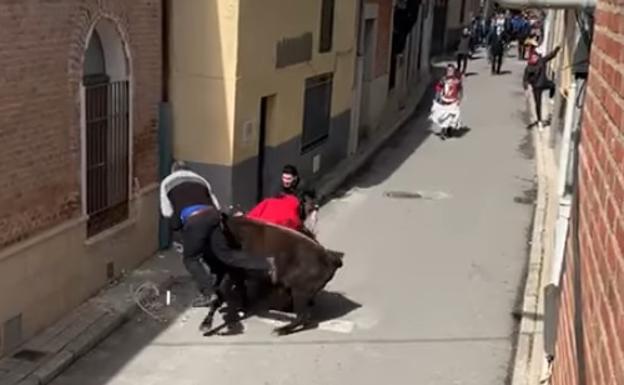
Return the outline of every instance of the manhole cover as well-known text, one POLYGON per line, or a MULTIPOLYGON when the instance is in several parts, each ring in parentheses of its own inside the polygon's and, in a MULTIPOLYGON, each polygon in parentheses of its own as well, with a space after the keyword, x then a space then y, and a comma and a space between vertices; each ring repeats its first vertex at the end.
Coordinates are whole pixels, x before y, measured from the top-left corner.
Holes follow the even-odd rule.
POLYGON ((385 197, 400 199, 419 199, 423 197, 420 193, 401 191, 388 191, 383 193, 385 197))
POLYGON ((41 351, 28 349, 24 349, 19 351, 13 355, 13 358, 26 361, 33 362, 39 361, 41 359, 47 355, 47 353, 41 351))
POLYGON ((415 192, 403 191, 387 191, 383 193, 384 197, 396 199, 417 199, 436 200, 445 199, 449 197, 449 195, 443 192, 431 192, 419 191, 415 192))

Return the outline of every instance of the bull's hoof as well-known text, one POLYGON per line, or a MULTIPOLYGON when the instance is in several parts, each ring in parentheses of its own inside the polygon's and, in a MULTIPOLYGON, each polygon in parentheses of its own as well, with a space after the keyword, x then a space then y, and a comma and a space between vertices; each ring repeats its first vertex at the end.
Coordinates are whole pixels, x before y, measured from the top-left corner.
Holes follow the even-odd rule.
POLYGON ((272 331, 272 335, 277 336, 284 336, 288 334, 289 334, 289 332, 282 330, 275 329, 272 331))
POLYGON ((200 332, 204 333, 208 333, 212 328, 213 324, 213 318, 211 317, 207 317, 209 318, 204 319, 200 325, 199 328, 200 332))
POLYGON ((290 334, 293 333, 293 329, 290 325, 286 325, 286 326, 279 327, 274 329, 272 333, 273 335, 278 336, 285 336, 290 334))
POLYGON ((211 329, 204 332, 203 335, 205 337, 210 337, 218 334, 219 331, 218 328, 216 329, 211 329))
POLYGON ((228 336, 239 335, 243 333, 244 332, 244 328, 243 324, 239 321, 228 325, 228 327, 223 331, 218 334, 221 336, 228 336))

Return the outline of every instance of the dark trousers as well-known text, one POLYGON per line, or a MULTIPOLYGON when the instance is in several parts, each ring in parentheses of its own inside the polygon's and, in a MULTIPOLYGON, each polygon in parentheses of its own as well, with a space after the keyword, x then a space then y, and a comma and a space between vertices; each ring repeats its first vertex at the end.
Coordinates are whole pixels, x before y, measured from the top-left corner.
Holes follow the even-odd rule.
POLYGON ((492 56, 491 67, 492 73, 500 74, 503 58, 503 53, 493 53, 492 56))
POLYGON ((459 53, 456 55, 457 59, 457 70, 461 72, 461 73, 465 73, 467 69, 468 58, 469 54, 459 53))
POLYGON ((189 218, 182 231, 182 239, 184 248, 183 263, 202 293, 207 294, 212 292, 213 284, 211 275, 201 261, 205 261, 209 266, 223 265, 249 270, 269 270, 270 265, 267 259, 260 257, 252 257, 242 251, 231 248, 220 226, 220 215, 218 211, 211 209, 189 218))
POLYGON ((535 104, 537 119, 538 121, 542 121, 542 95, 543 91, 548 90, 549 92, 549 98, 553 98, 555 90, 555 86, 552 81, 548 80, 544 84, 539 86, 533 87, 533 95, 535 104))
POLYGON ((518 42, 518 59, 520 60, 524 60, 525 50, 524 39, 519 39, 518 42))

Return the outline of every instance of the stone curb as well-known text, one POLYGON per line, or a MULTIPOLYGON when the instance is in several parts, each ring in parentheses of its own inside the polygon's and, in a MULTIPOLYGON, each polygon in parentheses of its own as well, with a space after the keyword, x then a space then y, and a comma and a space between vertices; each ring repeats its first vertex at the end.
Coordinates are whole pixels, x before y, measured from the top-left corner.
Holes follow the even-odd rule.
MULTIPOLYGON (((545 225, 550 197, 550 173, 546 163, 545 146, 543 135, 535 126, 532 132, 533 143, 535 150, 535 157, 537 180, 537 198, 534 211, 533 226, 530 243, 530 250, 525 287, 523 295, 520 321, 512 370, 511 385, 534 385, 539 383, 539 378, 544 357, 543 343, 540 339, 543 328, 543 322, 536 317, 543 306, 542 288, 546 278, 545 260, 545 233, 551 230, 545 225)), ((525 96, 532 119, 536 117, 529 89, 525 96)))
MULTIPOLYGON (((174 281, 174 270, 167 268, 178 260, 174 253, 169 252, 164 255, 150 258, 142 265, 120 281, 116 286, 105 289, 99 294, 88 300, 54 324, 21 346, 19 351, 34 351, 42 357, 31 361, 8 356, 0 359, 0 385, 45 385, 49 383, 78 359, 89 351, 127 321, 139 307, 133 297, 133 289, 146 282, 153 283, 160 291, 170 287, 174 281)), ((137 297, 139 301, 147 298, 148 293, 139 293, 137 297)))

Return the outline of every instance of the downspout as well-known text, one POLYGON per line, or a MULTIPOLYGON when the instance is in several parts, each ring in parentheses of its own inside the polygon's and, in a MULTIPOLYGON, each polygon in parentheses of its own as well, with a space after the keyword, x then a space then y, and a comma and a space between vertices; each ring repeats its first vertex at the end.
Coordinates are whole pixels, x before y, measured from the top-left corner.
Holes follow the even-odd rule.
POLYGON ((559 201, 558 214, 555 227, 555 243, 553 257, 551 264, 551 276, 545 288, 545 315, 544 336, 545 350, 550 358, 554 357, 557 338, 557 333, 562 285, 561 281, 565 268, 565 261, 569 250, 568 240, 577 235, 569 235, 573 212, 573 196, 569 189, 570 181, 573 186, 579 183, 577 175, 578 171, 579 143, 582 108, 576 103, 587 80, 578 76, 569 89, 569 97, 566 107, 566 118, 562 140, 562 146, 560 156, 560 168, 558 174, 557 194, 559 201), (570 171, 572 175, 568 175, 570 171))
POLYGON ((572 128, 575 123, 574 114, 576 106, 577 88, 576 80, 570 84, 567 96, 564 126, 559 161, 559 165, 557 183, 557 195, 559 202, 559 210, 555 235, 555 253, 553 257, 550 280, 549 283, 559 287, 560 284, 561 274, 567 236, 571 201, 568 193, 566 195, 566 178, 569 166, 571 138, 572 128))
POLYGON ((161 30, 162 68, 161 91, 161 96, 162 102, 167 103, 169 100, 169 89, 168 85, 169 69, 169 0, 161 0, 161 30))
POLYGON ((355 36, 355 44, 356 48, 354 72, 353 77, 354 82, 352 87, 353 93, 352 97, 353 101, 351 112, 351 122, 349 138, 348 142, 347 155, 352 157, 357 152, 358 144, 358 135, 360 123, 360 117, 362 113, 360 109, 361 105, 362 91, 363 51, 363 32, 362 32, 364 25, 364 0, 357 0, 357 16, 355 36))
MULTIPOLYGON (((171 165, 173 160, 172 147, 172 124, 171 107, 169 101, 169 75, 170 69, 169 46, 169 20, 170 0, 161 0, 161 61, 162 65, 161 82, 161 101, 159 105, 158 136, 159 176, 161 181, 169 174, 171 165)), ((159 249, 165 249, 169 247, 171 238, 171 233, 169 223, 165 218, 159 215, 159 249)))
POLYGON ((595 8, 598 0, 501 0, 497 2, 504 7, 521 9, 527 7, 538 8, 574 9, 595 8))
MULTIPOLYGON (((574 203, 569 184, 572 184, 577 193, 579 181, 578 174, 579 160, 580 128, 582 116, 582 101, 585 95, 588 68, 582 64, 588 63, 593 23, 592 10, 585 10, 583 24, 579 21, 580 34, 573 62, 578 63, 573 70, 575 79, 569 88, 562 139, 557 184, 557 197, 559 201, 558 213, 555 230, 555 240, 554 251, 549 282, 545 289, 544 348, 551 362, 554 357, 558 331, 557 332, 561 293, 561 280, 566 268, 564 260, 572 254, 576 261, 578 257, 578 250, 568 252, 568 240, 571 239, 573 250, 576 246, 577 234, 569 234, 570 231, 578 231, 575 225, 569 221, 578 221, 578 213, 572 213, 574 203)), ((574 270, 576 275, 580 266, 576 263, 574 270)), ((578 349, 577 354, 584 355, 582 351, 578 349)))

